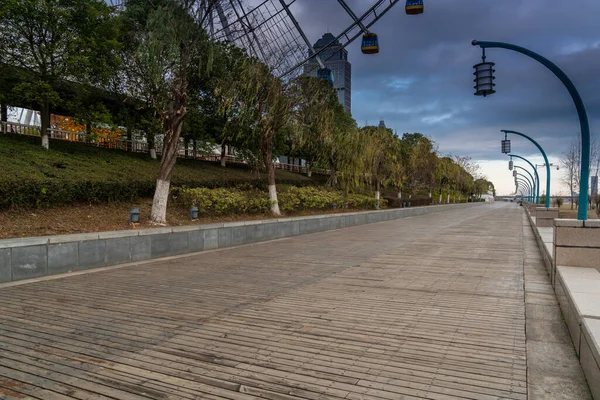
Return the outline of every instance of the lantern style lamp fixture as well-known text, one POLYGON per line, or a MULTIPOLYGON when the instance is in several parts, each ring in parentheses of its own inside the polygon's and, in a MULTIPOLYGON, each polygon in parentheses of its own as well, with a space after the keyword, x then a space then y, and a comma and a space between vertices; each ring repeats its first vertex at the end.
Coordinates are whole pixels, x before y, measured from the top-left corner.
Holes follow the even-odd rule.
POLYGON ((495 85, 494 81, 495 79, 494 75, 495 70, 493 68, 496 63, 490 62, 486 62, 485 48, 482 48, 482 62, 473 66, 474 70, 475 80, 474 78, 475 85, 474 87, 476 96, 485 96, 495 93, 494 87, 495 85))
POLYGON ((513 170, 514 166, 514 163, 511 157, 511 160, 509 162, 509 170, 513 170))
POLYGON ((508 138, 507 140, 507 133, 505 133, 505 139, 501 141, 501 149, 502 153, 507 154, 511 153, 511 142, 508 138))
POLYGON ((517 173, 516 168, 514 171, 513 169, 513 175, 516 179, 517 173))
POLYGON ((192 206, 189 211, 189 216, 190 220, 194 220, 198 219, 199 215, 199 211, 198 207, 194 206, 192 206))

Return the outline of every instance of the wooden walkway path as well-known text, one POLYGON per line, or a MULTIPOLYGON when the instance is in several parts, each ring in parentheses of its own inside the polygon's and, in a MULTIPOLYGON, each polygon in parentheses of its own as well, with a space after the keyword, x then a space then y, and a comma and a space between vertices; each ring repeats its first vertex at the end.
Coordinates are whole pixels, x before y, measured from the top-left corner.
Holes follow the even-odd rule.
POLYGON ((475 399, 527 399, 521 210, 515 205, 499 204, 452 211, 310 235, 128 267, 0 288, 0 399, 267 399, 276 400, 309 399, 475 399))

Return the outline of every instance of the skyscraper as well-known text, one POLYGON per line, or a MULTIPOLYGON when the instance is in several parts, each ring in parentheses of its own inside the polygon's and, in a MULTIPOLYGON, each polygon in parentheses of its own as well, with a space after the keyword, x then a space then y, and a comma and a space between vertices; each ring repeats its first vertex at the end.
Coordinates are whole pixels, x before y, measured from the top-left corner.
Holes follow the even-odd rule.
MULTIPOLYGON (((331 69, 333 76, 333 84, 338 96, 339 103, 343 105, 345 110, 351 112, 351 65, 348 61, 348 51, 342 48, 342 46, 331 33, 326 33, 313 46, 316 53, 331 43, 333 43, 319 54, 319 56, 327 68, 331 69)), ((319 66, 316 59, 312 59, 305 67, 305 73, 310 76, 316 77, 319 66)), ((311 54, 309 49, 309 55, 311 54)))

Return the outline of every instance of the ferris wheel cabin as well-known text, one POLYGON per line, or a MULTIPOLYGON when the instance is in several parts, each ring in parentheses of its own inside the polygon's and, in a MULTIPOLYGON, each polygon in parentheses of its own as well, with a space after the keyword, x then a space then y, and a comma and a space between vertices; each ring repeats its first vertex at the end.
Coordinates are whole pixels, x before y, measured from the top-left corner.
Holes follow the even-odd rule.
POLYGON ((363 54, 375 54, 379 53, 378 35, 372 33, 367 33, 363 35, 362 42, 361 50, 363 54))
POLYGON ((407 0, 405 8, 406 14, 411 15, 422 14, 424 11, 424 7, 423 0, 407 0))
POLYGON ((319 68, 317 71, 317 78, 327 80, 332 86, 333 84, 333 76, 332 72, 330 68, 325 67, 323 68, 319 68))

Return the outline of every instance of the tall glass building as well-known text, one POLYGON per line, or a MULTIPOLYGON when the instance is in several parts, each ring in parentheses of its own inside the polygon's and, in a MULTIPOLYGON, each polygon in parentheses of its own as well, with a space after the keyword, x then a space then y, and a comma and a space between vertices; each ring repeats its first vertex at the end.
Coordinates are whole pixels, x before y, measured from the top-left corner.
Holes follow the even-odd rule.
MULTIPOLYGON (((348 51, 342 48, 342 46, 331 33, 326 33, 313 46, 314 50, 317 52, 331 43, 333 43, 318 55, 327 67, 332 71, 333 77, 334 87, 337 93, 339 102, 343 105, 346 111, 351 112, 351 65, 348 61, 348 51)), ((316 60, 312 59, 305 67, 305 74, 316 77, 319 66, 316 60)), ((309 55, 311 54, 309 49, 309 55)))

